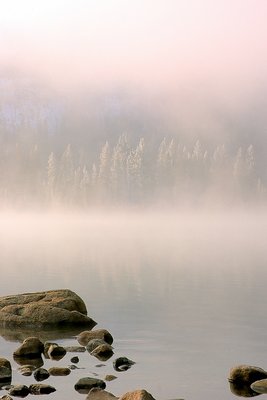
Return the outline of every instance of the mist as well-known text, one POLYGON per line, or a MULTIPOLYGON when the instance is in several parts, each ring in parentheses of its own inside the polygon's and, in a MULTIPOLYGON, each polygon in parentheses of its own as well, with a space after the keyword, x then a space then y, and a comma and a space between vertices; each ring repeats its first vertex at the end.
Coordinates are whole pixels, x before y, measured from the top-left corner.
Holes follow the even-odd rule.
POLYGON ((118 0, 110 1, 57 1, 38 4, 30 0, 23 2, 13 0, 0 6, 0 55, 1 203, 4 208, 58 207, 83 208, 102 206, 136 207, 166 205, 208 205, 222 203, 227 207, 246 204, 263 205, 266 199, 266 78, 266 2, 259 0, 256 5, 250 0, 229 2, 199 1, 137 1, 133 3, 118 0))

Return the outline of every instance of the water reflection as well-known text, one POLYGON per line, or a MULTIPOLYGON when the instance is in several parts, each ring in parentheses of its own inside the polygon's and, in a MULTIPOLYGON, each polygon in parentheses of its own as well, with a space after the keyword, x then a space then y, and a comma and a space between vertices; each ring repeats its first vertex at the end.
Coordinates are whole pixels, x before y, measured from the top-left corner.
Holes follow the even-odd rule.
POLYGON ((40 341, 44 342, 49 340, 68 339, 72 337, 76 337, 83 329, 80 327, 66 327, 49 329, 43 328, 44 329, 36 328, 38 329, 30 328, 32 329, 26 328, 21 328, 17 329, 6 327, 0 327, 0 334, 4 339, 8 341, 21 342, 25 339, 33 336, 38 337, 40 341))
POLYGON ((33 357, 27 357, 17 356, 13 355, 13 358, 16 363, 21 366, 29 365, 34 367, 37 368, 42 367, 44 364, 43 360, 41 356, 40 357, 36 357, 32 358, 33 357))

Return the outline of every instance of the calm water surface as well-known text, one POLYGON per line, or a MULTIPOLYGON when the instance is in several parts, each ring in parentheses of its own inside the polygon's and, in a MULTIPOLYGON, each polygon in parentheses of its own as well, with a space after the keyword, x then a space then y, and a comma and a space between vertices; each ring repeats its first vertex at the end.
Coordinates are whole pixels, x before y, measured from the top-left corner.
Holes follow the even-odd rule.
MULTIPOLYGON (((229 389, 227 378, 229 370, 234 365, 244 363, 267 368, 267 320, 266 316, 267 248, 267 219, 265 213, 248 212, 228 213, 122 213, 46 214, 14 214, 5 212, 0 217, 1 295, 62 288, 69 288, 81 296, 87 305, 89 315, 98 322, 97 327, 107 328, 114 336, 114 356, 101 367, 95 367, 100 362, 87 353, 79 354, 81 370, 72 371, 71 376, 50 378, 44 382, 54 385, 58 390, 48 398, 61 400, 86 398, 86 395, 75 392, 73 386, 81 376, 97 376, 102 379, 106 374, 115 374, 119 378, 107 384, 107 390, 118 396, 125 392, 139 388, 146 388, 156 399, 223 400, 236 398, 229 389), (118 373, 112 369, 112 361, 118 356, 126 356, 137 362, 129 371, 118 373)), ((20 375, 12 354, 19 344, 18 339, 2 333, 0 338, 1 356, 11 359, 13 370, 13 383, 34 383, 32 377, 26 378, 20 375)), ((45 361, 45 367, 70 365, 70 357, 77 354, 68 353, 61 361, 45 361)), ((74 336, 62 337, 56 338, 60 345, 78 345, 74 336)))

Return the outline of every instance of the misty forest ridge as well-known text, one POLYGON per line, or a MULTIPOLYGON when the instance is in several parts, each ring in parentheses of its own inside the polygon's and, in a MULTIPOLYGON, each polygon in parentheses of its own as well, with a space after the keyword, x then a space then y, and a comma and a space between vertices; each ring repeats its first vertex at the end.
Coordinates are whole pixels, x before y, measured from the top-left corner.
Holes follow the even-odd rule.
POLYGON ((23 206, 30 204, 45 206, 61 206, 82 207, 100 205, 148 205, 161 203, 176 205, 185 204, 199 205, 208 204, 235 204, 240 201, 246 204, 253 202, 262 203, 266 198, 266 173, 262 157, 250 142, 236 139, 236 143, 209 143, 203 138, 187 140, 180 132, 166 131, 164 136, 158 129, 159 119, 163 125, 163 115, 156 120, 154 115, 129 113, 133 104, 118 94, 87 99, 88 113, 85 112, 86 101, 81 111, 73 110, 76 118, 80 117, 80 125, 70 117, 70 106, 56 98, 42 88, 39 92, 31 80, 14 77, 0 78, 2 97, 0 105, 1 148, 0 203, 5 206, 23 206), (125 126, 129 127, 129 133, 120 132, 125 126), (146 122, 147 130, 142 127, 146 122), (100 124, 103 129, 99 132, 100 124))

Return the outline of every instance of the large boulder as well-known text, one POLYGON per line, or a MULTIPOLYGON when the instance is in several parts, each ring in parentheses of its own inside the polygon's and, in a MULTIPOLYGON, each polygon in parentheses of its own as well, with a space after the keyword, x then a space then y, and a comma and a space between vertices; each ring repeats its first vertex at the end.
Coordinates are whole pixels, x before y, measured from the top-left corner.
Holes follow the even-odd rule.
POLYGON ((8 327, 8 326, 37 328, 41 327, 45 328, 83 326, 92 329, 97 323, 87 316, 87 310, 84 302, 77 294, 66 288, 61 290, 54 290, 42 292, 30 293, 0 297, 0 326, 8 327))

